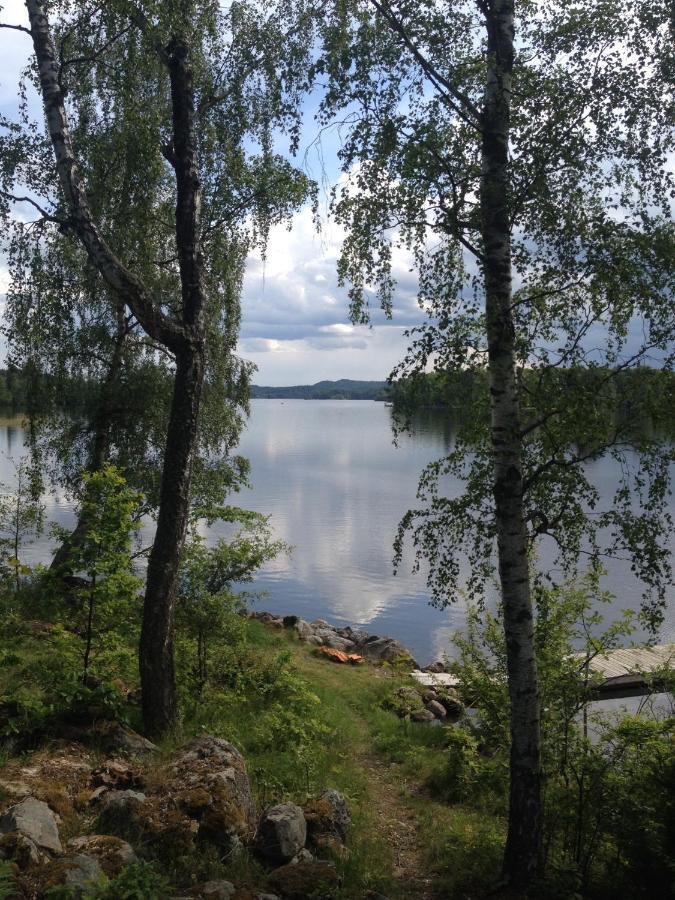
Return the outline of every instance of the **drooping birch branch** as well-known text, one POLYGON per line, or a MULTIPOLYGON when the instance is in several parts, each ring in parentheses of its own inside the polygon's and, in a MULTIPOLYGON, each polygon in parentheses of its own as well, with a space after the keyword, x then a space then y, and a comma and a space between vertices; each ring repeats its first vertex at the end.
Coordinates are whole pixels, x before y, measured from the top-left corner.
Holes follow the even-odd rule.
POLYGON ((149 336, 169 347, 176 347, 185 337, 182 325, 165 315, 151 297, 142 280, 119 260, 100 233, 94 221, 75 156, 62 92, 59 81, 59 69, 56 52, 43 2, 39 0, 26 0, 38 70, 48 132, 54 149, 57 171, 70 213, 70 223, 82 242, 90 259, 105 280, 130 307, 149 336))

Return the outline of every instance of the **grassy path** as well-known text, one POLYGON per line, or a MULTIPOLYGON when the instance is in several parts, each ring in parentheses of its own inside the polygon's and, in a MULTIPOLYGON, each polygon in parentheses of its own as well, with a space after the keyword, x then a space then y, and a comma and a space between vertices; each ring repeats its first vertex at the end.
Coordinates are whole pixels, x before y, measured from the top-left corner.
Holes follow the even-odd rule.
POLYGON ((441 896, 437 889, 439 880, 424 862, 420 826, 416 810, 406 803, 400 787, 394 782, 396 766, 384 767, 379 759, 365 758, 361 761, 368 778, 370 800, 378 830, 392 853, 394 897, 403 898, 418 898, 422 900, 432 900, 441 896))
MULTIPOLYGON (((381 844, 381 850, 386 856, 390 875, 386 896, 394 900, 438 900, 445 895, 440 885, 438 876, 425 859, 423 828, 419 815, 419 807, 423 802, 423 771, 416 778, 403 766, 377 753, 374 743, 386 725, 400 727, 390 715, 381 711, 378 700, 392 687, 392 677, 370 666, 356 669, 336 665, 301 651, 296 656, 297 665, 310 680, 324 702, 329 704, 344 734, 349 734, 350 767, 360 772, 363 782, 361 806, 366 808, 370 825, 381 844)), ((446 806, 442 811, 446 816, 452 813, 446 806)))

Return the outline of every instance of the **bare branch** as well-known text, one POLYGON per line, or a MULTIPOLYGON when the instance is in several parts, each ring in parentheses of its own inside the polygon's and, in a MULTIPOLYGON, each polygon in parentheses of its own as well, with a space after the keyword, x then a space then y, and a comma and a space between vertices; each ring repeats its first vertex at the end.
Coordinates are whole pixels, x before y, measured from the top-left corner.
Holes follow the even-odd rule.
POLYGON ((4 29, 13 30, 19 31, 31 36, 31 32, 30 29, 25 27, 25 26, 6 23, 0 23, 0 28, 4 29))
POLYGON ((41 205, 31 198, 27 196, 17 196, 1 189, 0 190, 0 195, 16 203, 27 203, 36 209, 41 215, 44 220, 50 221, 58 224, 65 227, 68 223, 68 220, 57 217, 45 210, 41 205))

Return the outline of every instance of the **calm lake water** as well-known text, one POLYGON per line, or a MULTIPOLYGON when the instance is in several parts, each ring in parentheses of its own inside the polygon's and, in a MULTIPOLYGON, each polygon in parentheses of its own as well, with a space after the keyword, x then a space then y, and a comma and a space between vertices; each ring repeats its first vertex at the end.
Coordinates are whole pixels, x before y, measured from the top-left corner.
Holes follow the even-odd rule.
MULTIPOLYGON (((252 414, 239 451, 250 459, 252 488, 231 499, 239 505, 270 515, 275 534, 295 549, 265 566, 249 589, 267 594, 256 602, 256 607, 277 613, 327 619, 330 623, 358 625, 373 633, 392 635, 402 641, 422 664, 452 651, 451 636, 464 624, 465 610, 461 603, 442 611, 429 607, 424 574, 410 574, 410 558, 397 577, 392 573, 392 544, 400 517, 415 503, 416 482, 423 465, 443 455, 453 438, 449 424, 438 414, 421 417, 412 434, 401 436, 397 447, 392 443, 391 410, 382 403, 363 401, 299 401, 253 400, 252 414)), ((640 593, 627 563, 612 563, 605 586, 618 597, 613 609, 606 609, 606 618, 614 618, 622 608, 638 609, 640 593)), ((19 420, 0 420, 0 482, 12 483, 12 466, 7 457, 17 458, 23 453, 23 434, 19 420)), ((65 526, 73 522, 73 509, 65 498, 55 495, 46 497, 48 518, 65 526)), ((601 461, 593 465, 593 477, 606 497, 612 495, 617 473, 611 461, 601 461)), ((34 563, 47 558, 51 541, 45 536, 24 551, 26 560, 34 563)), ((672 603, 661 638, 672 641, 675 635, 672 603)), ((541 552, 541 565, 547 565, 546 552, 541 552)))

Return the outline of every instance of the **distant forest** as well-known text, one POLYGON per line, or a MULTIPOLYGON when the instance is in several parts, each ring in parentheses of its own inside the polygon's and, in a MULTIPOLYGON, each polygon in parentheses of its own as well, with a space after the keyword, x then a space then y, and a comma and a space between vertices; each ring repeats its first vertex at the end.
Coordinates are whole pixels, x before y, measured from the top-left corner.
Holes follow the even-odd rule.
MULTIPOLYGON (((625 419, 631 416, 633 404, 631 398, 641 397, 641 416, 647 408, 651 414, 651 425, 670 435, 673 429, 673 409, 675 405, 675 373, 656 368, 638 367, 618 371, 598 366, 585 368, 548 369, 545 374, 537 370, 525 370, 521 375, 527 396, 528 382, 532 388, 535 381, 545 377, 548 395, 564 397, 566 391, 573 389, 590 393, 602 391, 615 413, 625 419)), ((487 419, 489 412, 489 400, 487 374, 482 370, 455 370, 420 374, 398 380, 388 386, 388 398, 399 411, 408 413, 423 409, 447 409, 459 420, 469 411, 472 417, 481 416, 487 419)), ((528 407, 522 407, 521 412, 526 419, 531 411, 528 407)))
POLYGON ((324 380, 312 385, 301 385, 276 387, 251 385, 251 395, 253 399, 340 399, 363 400, 383 400, 388 398, 388 386, 386 381, 364 381, 345 379, 335 381, 324 380))

